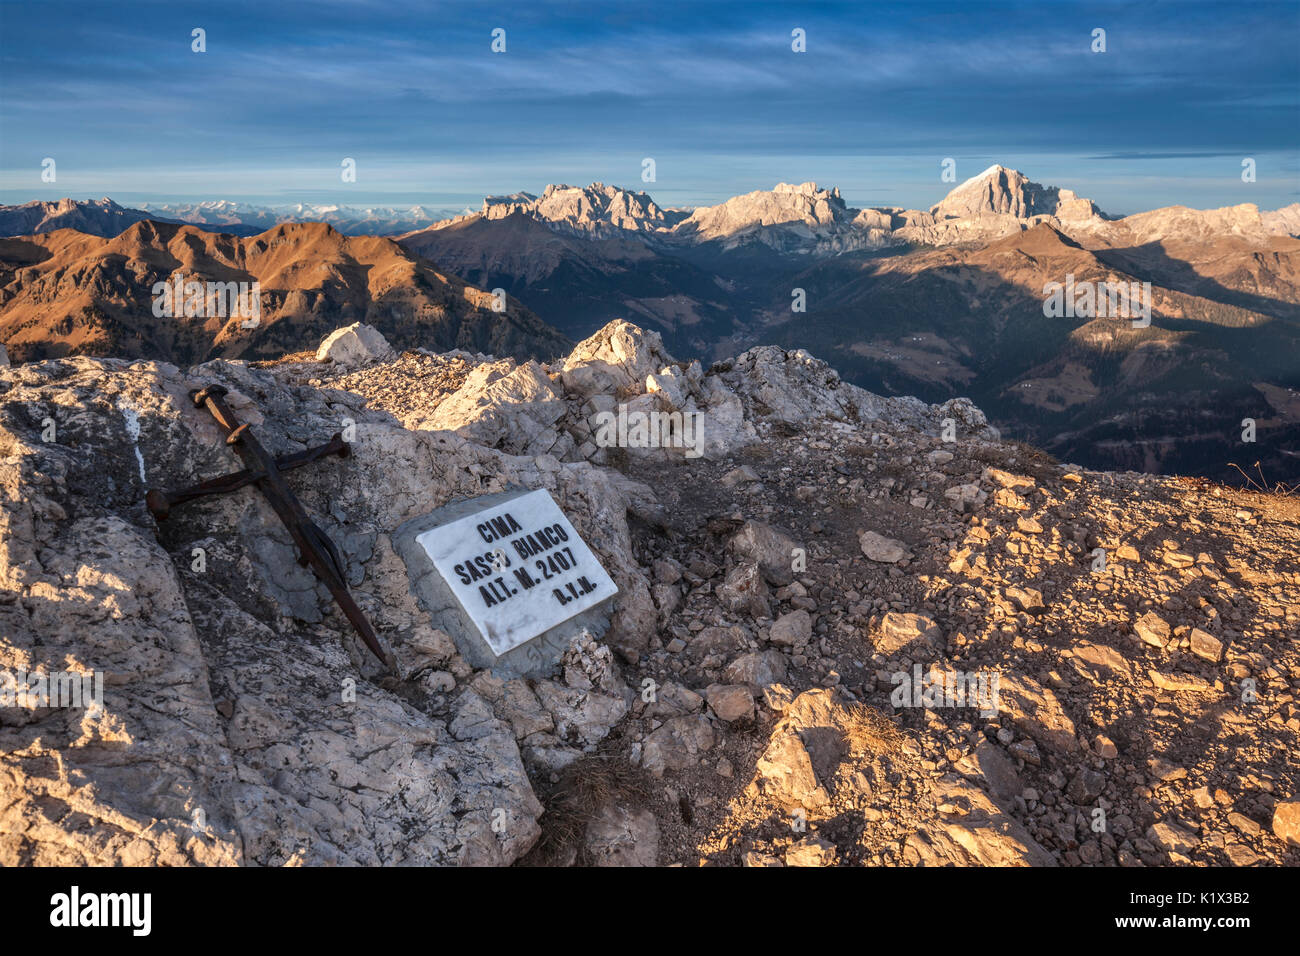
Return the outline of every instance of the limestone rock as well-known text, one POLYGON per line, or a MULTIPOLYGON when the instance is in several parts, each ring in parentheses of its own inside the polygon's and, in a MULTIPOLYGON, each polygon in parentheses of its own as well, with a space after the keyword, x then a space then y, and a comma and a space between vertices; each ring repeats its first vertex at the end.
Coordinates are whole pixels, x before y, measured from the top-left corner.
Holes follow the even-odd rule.
POLYGON ((1140 640, 1149 645, 1163 649, 1168 642, 1171 634, 1171 630, 1168 624, 1154 612, 1147 612, 1133 624, 1134 630, 1140 640))
POLYGON ((1272 823, 1272 829, 1277 838, 1294 847, 1300 845, 1300 799, 1281 800, 1275 807, 1272 823))
POLYGON ((1028 677, 1015 675, 1002 675, 997 689, 1000 711, 1006 714, 1013 723, 1043 745, 1060 752, 1070 753, 1079 749, 1074 723, 1066 713, 1054 692, 1028 677))
POLYGON ((1195 834, 1173 822, 1159 821, 1147 829, 1147 837, 1152 843, 1168 852, 1187 857, 1197 848, 1199 842, 1195 834))
POLYGON ((780 646, 797 647, 805 645, 811 640, 812 632, 812 618, 803 608, 784 614, 772 624, 770 635, 771 642, 780 646))
POLYGON ((666 769, 679 770, 694 766, 702 755, 713 747, 716 739, 713 729, 708 719, 702 715, 672 717, 646 738, 643 749, 642 766, 656 776, 661 776, 666 769))
POLYGON ((602 394, 613 395, 621 390, 643 391, 647 377, 672 364, 674 360, 664 350, 661 336, 657 333, 643 330, 623 320, 613 320, 575 347, 563 364, 561 375, 566 390, 583 395, 602 394))
POLYGON ((782 531, 760 521, 747 520, 728 542, 728 548, 738 556, 758 565, 767 581, 774 586, 780 587, 790 584, 794 577, 793 567, 794 553, 797 546, 794 540, 782 531))
POLYGON ((837 859, 837 850, 833 844, 817 836, 808 836, 789 847, 785 853, 785 866, 810 867, 835 866, 837 859))
POLYGON ((911 647, 914 643, 920 641, 931 644, 942 642, 943 636, 941 629, 934 619, 924 614, 889 611, 885 614, 881 621, 879 637, 875 641, 876 648, 885 655, 891 656, 911 647))
POLYGON ((905 544, 900 541, 885 537, 873 531, 864 531, 859 534, 859 541, 862 552, 871 560, 883 563, 897 563, 905 557, 907 552, 905 544))
POLYGON ((1193 628, 1189 636, 1191 653, 1209 662, 1217 662, 1222 658, 1223 642, 1199 628, 1193 628))
POLYGON ((607 803, 599 809, 587 824, 585 836, 585 849, 592 864, 601 867, 648 867, 657 865, 659 829, 653 814, 644 809, 632 809, 607 803))
POLYGON ((726 723, 749 719, 754 714, 754 704, 753 695, 747 685, 741 684, 722 685, 714 684, 707 688, 704 695, 710 707, 719 719, 726 723))
POLYGON ((495 363, 478 365, 456 392, 444 400, 433 413, 416 426, 421 429, 453 431, 464 438, 489 448, 497 448, 513 454, 539 454, 550 450, 558 439, 554 426, 567 410, 561 394, 539 364, 533 361, 516 366, 511 359, 495 363))
POLYGON ((936 819, 907 837, 904 859, 908 862, 924 866, 1057 866, 1056 861, 1019 822, 1002 811, 982 790, 950 774, 937 781, 933 796, 938 810, 936 819))
POLYGON ((1015 586, 1004 589, 1007 599, 1013 601, 1023 611, 1031 613, 1040 612, 1045 609, 1041 592, 1036 589, 1015 586))
POLYGON ((1187 691, 1198 693, 1211 693, 1215 691, 1213 685, 1196 675, 1182 672, 1164 673, 1154 670, 1149 670, 1148 675, 1155 686, 1163 690, 1175 692, 1187 691))
POLYGON ((756 764, 756 780, 761 791, 767 796, 788 807, 802 806, 812 810, 829 802, 829 796, 817 778, 809 754, 802 741, 796 733, 788 731, 775 736, 756 764))
POLYGON ((331 361, 342 365, 351 366, 388 359, 394 355, 393 349, 381 333, 370 325, 358 322, 335 330, 322 341, 316 352, 316 361, 331 361))
POLYGON ((567 687, 551 681, 538 681, 535 689, 542 706, 553 716, 556 737, 579 747, 586 747, 599 743, 627 712, 629 705, 624 697, 587 689, 567 687))
POLYGON ((787 679, 788 665, 785 656, 778 651, 769 649, 761 652, 753 652, 742 655, 727 665, 723 673, 724 679, 731 683, 745 683, 758 690, 770 684, 779 683, 787 679))
POLYGON ((767 617, 769 613, 770 592, 759 566, 754 563, 742 563, 730 569, 723 583, 715 590, 720 603, 728 610, 757 618, 767 617))

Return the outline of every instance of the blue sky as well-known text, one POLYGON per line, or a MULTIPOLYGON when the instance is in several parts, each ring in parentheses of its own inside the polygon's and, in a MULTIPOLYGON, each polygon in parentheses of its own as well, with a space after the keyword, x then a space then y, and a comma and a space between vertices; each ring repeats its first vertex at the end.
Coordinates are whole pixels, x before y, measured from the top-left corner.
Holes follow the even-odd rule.
POLYGON ((930 206, 952 186, 940 181, 941 160, 954 157, 959 181, 999 161, 1041 182, 1067 186, 1118 215, 1176 202, 1205 208, 1249 201, 1271 209, 1300 199, 1300 2, 950 3, 749 4, 708 2, 566 3, 222 2, 4 2, 0 3, 0 202, 109 195, 123 203, 229 198, 262 203, 310 202, 475 207, 483 195, 599 181, 645 190, 663 205, 696 205, 785 181, 838 185, 851 205, 930 206), (57 183, 41 183, 41 160, 57 162, 57 183), (206 29, 207 53, 190 51, 194 27, 206 29), (357 161, 356 183, 339 179, 344 156, 357 161), (1241 160, 1256 159, 1257 182, 1241 182, 1241 160), (791 51, 791 29, 806 30, 807 53, 791 51), (1091 52, 1093 28, 1106 29, 1106 53, 1091 52), (506 53, 491 52, 492 30, 506 30, 506 53), (640 180, 645 156, 656 162, 656 182, 640 180))

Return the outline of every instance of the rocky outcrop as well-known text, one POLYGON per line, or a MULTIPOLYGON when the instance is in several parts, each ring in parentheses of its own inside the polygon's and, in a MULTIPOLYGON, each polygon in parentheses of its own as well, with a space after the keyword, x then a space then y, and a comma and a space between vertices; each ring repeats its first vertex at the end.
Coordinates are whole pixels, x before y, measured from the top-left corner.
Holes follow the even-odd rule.
MULTIPOLYGON (((0 669, 10 672, 77 671, 104 675, 103 712, 92 718, 76 710, 0 708, 2 764, 8 791, 0 853, 6 863, 504 863, 519 857, 536 841, 541 808, 530 786, 514 728, 465 686, 469 673, 447 639, 429 632, 387 534, 404 520, 458 497, 514 486, 548 487, 628 596, 621 616, 637 622, 635 601, 647 588, 627 543, 626 497, 590 466, 505 456, 446 432, 406 430, 350 393, 302 392, 248 366, 218 362, 184 374, 172 366, 78 359, 21 366, 4 372, 4 466, 0 582, 11 601, 0 604, 0 669), (296 567, 288 540, 268 506, 251 488, 177 511, 156 537, 142 498, 146 487, 179 485, 235 468, 209 420, 186 399, 187 389, 213 381, 228 385, 231 405, 255 425, 267 447, 286 453, 356 422, 346 473, 325 463, 295 489, 341 550, 359 600, 401 663, 401 687, 372 674, 349 629, 309 574, 296 567), (78 819, 75 831, 60 835, 63 820, 78 819)), ((567 715, 566 685, 558 685, 556 710, 567 715)))
POLYGON ((857 865, 1131 865, 1296 862, 1295 699, 1299 532, 1287 501, 1134 474, 1093 474, 1000 441, 971 403, 885 399, 846 384, 807 352, 760 347, 709 368, 674 361, 655 334, 618 321, 552 364, 417 350, 357 363, 214 361, 185 370, 163 363, 73 358, 0 368, 0 863, 4 864, 507 864, 539 851, 601 864, 857 865), (577 635, 552 673, 524 681, 473 669, 418 605, 390 535, 404 522, 453 501, 515 487, 547 488, 620 587, 607 633, 577 635), (351 589, 397 663, 390 673, 374 662, 312 575, 297 566, 289 537, 253 488, 187 503, 159 527, 143 505, 145 488, 181 486, 238 466, 188 391, 215 381, 273 454, 292 454, 342 431, 353 453, 296 470, 286 479, 338 548, 351 589), (699 414, 706 437, 698 449, 598 441, 599 414, 699 414), (5 701, 17 675, 58 673, 100 692, 73 704, 36 694, 5 701))
POLYGON ((390 358, 394 355, 393 349, 381 334, 371 326, 360 323, 356 323, 336 330, 322 341, 316 352, 316 361, 331 361, 347 367, 390 358))

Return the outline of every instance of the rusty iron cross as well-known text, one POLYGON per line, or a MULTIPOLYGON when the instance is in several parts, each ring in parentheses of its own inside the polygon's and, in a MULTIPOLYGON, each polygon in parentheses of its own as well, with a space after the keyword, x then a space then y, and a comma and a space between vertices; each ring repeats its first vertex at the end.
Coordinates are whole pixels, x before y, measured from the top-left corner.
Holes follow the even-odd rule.
POLYGON ((223 400, 228 390, 217 383, 189 393, 196 407, 206 407, 226 434, 226 444, 232 447, 247 467, 242 470, 204 481, 187 488, 169 491, 152 489, 147 492, 146 504, 156 521, 166 521, 173 506, 208 495, 229 493, 250 484, 262 492, 290 534, 297 549, 299 565, 310 568, 329 590, 334 600, 372 653, 382 662, 391 667, 391 657, 384 652, 373 629, 347 588, 345 570, 337 548, 325 532, 312 522, 282 475, 328 455, 349 456, 351 449, 338 432, 324 445, 280 457, 272 457, 252 434, 249 424, 240 422, 223 400))

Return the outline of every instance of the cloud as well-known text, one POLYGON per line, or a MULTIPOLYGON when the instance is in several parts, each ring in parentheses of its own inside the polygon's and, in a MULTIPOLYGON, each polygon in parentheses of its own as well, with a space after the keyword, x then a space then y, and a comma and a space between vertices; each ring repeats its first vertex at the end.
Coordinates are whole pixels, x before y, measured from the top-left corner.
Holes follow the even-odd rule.
POLYGON ((1160 160, 1168 165, 1247 153, 1300 153, 1300 69, 1292 52, 1300 40, 1294 7, 1276 3, 1167 5, 982 3, 743 5, 663 0, 652 5, 620 4, 597 16, 586 3, 541 3, 512 7, 349 0, 291 3, 147 4, 127 11, 101 2, 8 6, 0 50, 4 87, 0 165, 7 182, 47 154, 60 157, 60 173, 96 170, 109 182, 192 181, 216 163, 221 177, 252 190, 283 190, 283 178, 305 169, 322 188, 342 156, 355 156, 365 174, 396 184, 398 169, 489 168, 496 157, 514 161, 514 180, 530 182, 563 162, 634 171, 644 155, 660 160, 664 189, 704 191, 755 156, 790 158, 767 168, 789 170, 817 155, 865 159, 884 154, 1067 155, 1066 173, 1083 174, 1086 161, 1160 160), (190 29, 207 29, 208 53, 190 52, 190 29), (790 29, 807 30, 808 53, 790 51, 790 29), (1107 29, 1107 53, 1091 53, 1091 29, 1107 29), (507 30, 507 53, 491 53, 491 30, 507 30))

